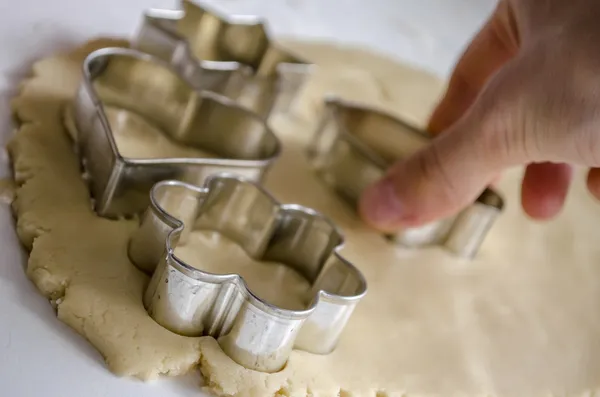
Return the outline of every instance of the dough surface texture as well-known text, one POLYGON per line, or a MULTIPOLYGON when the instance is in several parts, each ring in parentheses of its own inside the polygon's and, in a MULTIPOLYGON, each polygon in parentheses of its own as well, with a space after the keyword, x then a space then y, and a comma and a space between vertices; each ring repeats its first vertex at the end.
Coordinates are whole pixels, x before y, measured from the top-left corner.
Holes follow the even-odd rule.
MULTIPOLYGON (((129 262, 126 251, 127 241, 138 222, 131 220, 113 221, 97 217, 91 209, 89 196, 62 116, 80 78, 80 61, 93 49, 127 43, 99 39, 68 53, 40 60, 13 105, 21 126, 9 146, 18 188, 13 204, 19 237, 31 253, 26 272, 42 294, 56 305, 58 318, 92 343, 103 355, 110 370, 118 375, 152 379, 162 375, 180 375, 200 366, 208 388, 218 395, 270 397, 279 395, 302 396, 585 396, 596 395, 600 379, 600 246, 598 239, 600 207, 586 191, 582 172, 578 174, 564 211, 552 222, 540 224, 528 220, 519 207, 520 168, 508 172, 498 186, 507 199, 507 207, 484 244, 476 261, 463 262, 436 248, 415 251, 396 248, 368 228, 309 170, 303 151, 314 130, 314 122, 323 94, 334 93, 393 111, 422 126, 445 85, 433 77, 363 50, 339 48, 324 44, 295 43, 293 47, 324 67, 303 92, 291 116, 276 115, 271 123, 284 145, 283 155, 267 177, 266 186, 280 200, 309 206, 328 215, 342 228, 347 240, 344 255, 363 270, 369 284, 368 296, 359 304, 335 352, 325 357, 294 351, 287 365, 280 373, 266 374, 246 370, 230 360, 212 338, 184 338, 159 327, 144 311, 141 300, 148 278, 129 262)), ((183 257, 212 257, 211 268, 243 271, 252 289, 267 299, 277 299, 278 292, 290 291, 290 301, 279 303, 294 305, 293 295, 303 289, 296 276, 277 265, 253 264, 238 247, 214 235, 197 233, 192 243, 180 248, 183 257), (282 288, 274 292, 270 280, 282 288)), ((153 138, 139 144, 146 156, 151 156, 153 138)), ((135 151, 136 143, 126 150, 135 151)))

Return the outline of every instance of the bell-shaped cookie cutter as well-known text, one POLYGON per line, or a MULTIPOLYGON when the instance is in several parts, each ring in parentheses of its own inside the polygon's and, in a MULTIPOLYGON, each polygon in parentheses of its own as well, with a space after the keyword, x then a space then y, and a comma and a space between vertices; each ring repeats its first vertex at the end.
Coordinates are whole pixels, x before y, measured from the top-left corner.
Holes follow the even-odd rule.
MULTIPOLYGON (((201 185, 206 177, 217 172, 231 172, 260 182, 280 152, 280 142, 262 118, 225 97, 214 93, 191 87, 170 65, 150 55, 126 48, 104 48, 91 53, 83 62, 83 78, 73 103, 72 119, 77 133, 78 150, 85 170, 90 176, 90 186, 96 212, 101 216, 115 217, 140 213, 148 206, 148 193, 153 185, 160 180, 173 179, 201 185), (173 158, 128 158, 120 153, 114 134, 119 129, 130 132, 129 127, 140 120, 173 142, 210 153, 205 157, 192 156, 173 158), (106 112, 108 107, 115 110, 116 116, 111 124, 106 112)), ((207 76, 209 86, 215 82, 214 75, 207 76)))
MULTIPOLYGON (((329 96, 325 101, 325 110, 318 126, 316 133, 307 150, 310 163, 323 180, 329 185, 343 198, 356 208, 362 190, 384 176, 385 171, 397 160, 407 157, 430 142, 430 136, 397 118, 383 112, 352 102, 329 96)), ((388 237, 400 245, 408 247, 421 247, 431 245, 441 245, 458 256, 467 259, 472 259, 477 253, 484 239, 504 205, 502 197, 488 187, 474 203, 456 215, 419 227, 404 229, 388 237)))
POLYGON ((220 64, 225 63, 229 64, 228 68, 240 67, 240 72, 231 82, 215 92, 227 96, 265 118, 275 109, 286 112, 314 66, 305 60, 276 44, 271 37, 266 22, 259 17, 250 15, 224 15, 205 5, 200 5, 188 0, 182 0, 182 10, 151 9, 146 12, 137 33, 132 41, 133 47, 169 62, 186 75, 192 85, 196 84, 197 69, 208 70, 221 68, 220 64))
POLYGON ((150 190, 151 203, 141 222, 140 228, 132 235, 129 246, 129 258, 140 268, 154 273, 144 297, 144 304, 151 317, 162 326, 178 334, 189 336, 209 335, 215 337, 226 354, 239 364, 256 371, 273 372, 283 369, 293 348, 317 354, 327 354, 334 350, 345 326, 355 307, 367 292, 367 285, 362 273, 339 254, 344 238, 332 222, 313 210, 296 205, 282 205, 257 183, 238 176, 219 174, 212 176, 200 187, 176 181, 161 181, 150 190), (201 270, 203 258, 198 258, 195 264, 186 263, 175 252, 176 246, 185 242, 192 230, 209 230, 218 232, 240 245, 249 256, 257 260, 279 262, 293 268, 311 283, 304 310, 290 310, 275 306, 256 296, 238 274, 213 274, 201 270))

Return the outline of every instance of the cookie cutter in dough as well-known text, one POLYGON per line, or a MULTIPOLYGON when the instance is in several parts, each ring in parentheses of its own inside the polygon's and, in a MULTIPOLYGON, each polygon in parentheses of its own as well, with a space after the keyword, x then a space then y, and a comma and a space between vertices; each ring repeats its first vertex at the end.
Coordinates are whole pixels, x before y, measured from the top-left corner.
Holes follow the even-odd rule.
POLYGON ((196 84, 197 76, 206 73, 202 71, 222 68, 225 63, 229 69, 239 67, 239 73, 215 92, 227 96, 265 118, 275 109, 286 111, 302 86, 314 66, 276 44, 270 36, 266 23, 260 17, 247 15, 223 15, 204 5, 200 5, 188 0, 182 0, 182 10, 152 9, 146 12, 137 33, 132 41, 134 48, 156 56, 170 63, 178 70, 182 71, 192 85, 196 84))
MULTIPOLYGON (((361 192, 369 185, 384 176, 385 170, 397 160, 404 158, 415 152, 428 143, 431 138, 425 133, 394 117, 383 112, 341 99, 330 97, 325 100, 325 111, 312 141, 308 149, 308 157, 313 167, 326 183, 332 187, 338 194, 356 208, 361 192)), ((421 247, 429 245, 440 245, 462 258, 471 259, 476 255, 484 239, 504 205, 502 197, 492 189, 486 189, 475 202, 457 215, 419 227, 405 229, 387 237, 400 245, 408 247, 421 247)))
POLYGON ((257 181, 261 180, 280 153, 280 143, 263 119, 224 96, 192 87, 166 63, 150 55, 126 48, 104 48, 91 53, 83 62, 83 78, 73 103, 73 124, 77 132, 78 149, 85 171, 90 175, 92 195, 96 212, 101 216, 112 217, 135 214, 143 211, 149 203, 148 193, 153 185, 160 180, 175 179, 200 185, 208 175, 218 172, 230 172, 257 181), (121 155, 114 134, 118 132, 131 133, 134 123, 146 123, 146 130, 151 129, 178 144, 207 152, 205 157, 196 156, 167 158, 132 158, 121 155), (112 109, 115 115, 110 121, 107 115, 108 109, 112 109))
MULTIPOLYGON (((317 354, 326 354, 334 350, 344 328, 355 307, 366 293, 367 285, 362 273, 338 253, 344 243, 342 234, 328 219, 310 209, 295 205, 282 205, 257 183, 237 176, 220 174, 212 176, 200 187, 176 181, 161 181, 150 190, 151 203, 129 245, 129 257, 139 267, 154 273, 144 297, 144 304, 151 317, 162 326, 178 334, 189 336, 209 335, 216 338, 226 354, 240 365, 259 371, 274 372, 283 368, 293 348, 317 354), (239 274, 214 274, 203 271, 179 258, 174 249, 186 241, 192 229, 216 231, 236 242, 254 259, 284 263, 296 270, 312 284, 303 310, 290 310, 272 305, 253 294, 239 274)), ((203 258, 197 258, 197 264, 201 265, 203 258)))

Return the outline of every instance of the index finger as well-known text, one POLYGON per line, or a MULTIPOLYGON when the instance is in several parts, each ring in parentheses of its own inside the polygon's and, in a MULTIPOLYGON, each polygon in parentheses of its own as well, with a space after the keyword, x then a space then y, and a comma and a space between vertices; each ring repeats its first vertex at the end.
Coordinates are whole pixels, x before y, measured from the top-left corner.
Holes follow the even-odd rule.
POLYGON ((516 23, 511 9, 506 1, 501 1, 495 11, 469 45, 461 57, 454 70, 450 79, 448 88, 444 96, 433 112, 428 125, 428 129, 431 134, 436 135, 447 129, 459 119, 474 102, 482 88, 493 74, 503 65, 515 56, 518 50, 519 38, 516 23))

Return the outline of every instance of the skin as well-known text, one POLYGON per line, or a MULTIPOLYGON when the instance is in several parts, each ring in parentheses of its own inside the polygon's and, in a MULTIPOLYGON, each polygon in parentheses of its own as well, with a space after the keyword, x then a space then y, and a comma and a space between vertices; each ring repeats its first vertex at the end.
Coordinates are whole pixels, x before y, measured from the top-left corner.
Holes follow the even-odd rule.
POLYGON ((429 130, 435 137, 430 145, 406 160, 392 166, 384 178, 364 191, 358 209, 367 223, 380 230, 389 232, 405 227, 417 226, 455 213, 468 205, 508 167, 527 165, 522 184, 521 199, 524 211, 532 218, 542 220, 553 218, 562 208, 571 182, 573 165, 589 167, 587 182, 590 192, 600 199, 600 76, 600 0, 501 0, 493 14, 474 38, 460 59, 451 77, 447 91, 430 118, 429 130))

